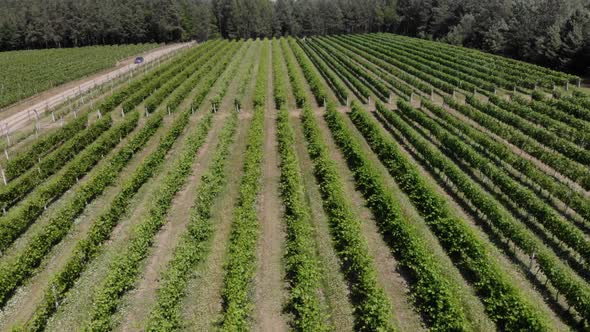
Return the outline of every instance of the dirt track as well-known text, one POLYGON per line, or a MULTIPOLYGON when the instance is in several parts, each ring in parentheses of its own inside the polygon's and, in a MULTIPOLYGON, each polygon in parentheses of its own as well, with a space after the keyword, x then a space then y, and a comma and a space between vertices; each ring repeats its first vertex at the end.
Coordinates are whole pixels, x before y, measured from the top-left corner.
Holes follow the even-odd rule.
MULTIPOLYGON (((12 133, 24 126, 35 118, 34 111, 36 110, 40 115, 47 110, 63 102, 67 99, 73 97, 119 77, 138 67, 130 60, 126 60, 116 67, 106 71, 57 87, 40 94, 12 107, 0 115, 3 119, 0 122, 0 127, 3 133, 7 132, 12 133)), ((160 58, 165 55, 183 48, 193 46, 192 42, 188 43, 172 44, 148 52, 144 57, 144 65, 160 58)))

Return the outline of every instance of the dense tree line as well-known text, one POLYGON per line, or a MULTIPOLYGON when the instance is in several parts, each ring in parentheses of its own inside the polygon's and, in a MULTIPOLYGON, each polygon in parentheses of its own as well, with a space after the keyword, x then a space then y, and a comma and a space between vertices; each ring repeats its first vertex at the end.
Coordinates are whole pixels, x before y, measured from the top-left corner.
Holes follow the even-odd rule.
POLYGON ((437 40, 472 47, 529 61, 556 68, 579 72, 587 71, 590 61, 590 0, 326 0, 101 0, 0 0, 0 50, 28 48, 76 46, 84 45, 156 41, 161 42, 194 39, 200 40, 220 36, 227 38, 265 37, 283 35, 306 36, 320 34, 359 33, 384 31, 437 40))
POLYGON ((201 22, 211 22, 211 13, 209 0, 34 0, 0 0, 0 50, 31 48, 64 47, 73 47, 100 44, 111 44, 153 42, 167 42, 192 39, 206 39, 209 35, 209 26, 201 22))

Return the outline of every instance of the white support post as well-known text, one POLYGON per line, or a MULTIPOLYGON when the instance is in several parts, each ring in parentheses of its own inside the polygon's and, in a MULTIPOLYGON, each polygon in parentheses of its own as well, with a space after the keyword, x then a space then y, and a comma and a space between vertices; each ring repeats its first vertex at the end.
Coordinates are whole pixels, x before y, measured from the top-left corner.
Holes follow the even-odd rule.
POLYGON ((56 118, 55 120, 55 115, 53 110, 51 113, 52 118, 52 122, 55 122, 56 118))
POLYGON ((191 114, 194 115, 194 107, 191 103, 191 114))
POLYGON ((410 98, 410 105, 413 101, 414 97, 414 93, 412 92, 411 91, 410 98))
POLYGON ((581 88, 581 78, 578 78, 577 81, 577 87, 580 88, 581 88))
POLYGON ((452 96, 453 99, 457 98, 456 97, 456 93, 455 89, 453 89, 452 96))
POLYGON ((390 92, 388 100, 388 104, 390 104, 390 106, 393 102, 393 97, 391 92, 390 92))
POLYGON ((98 109, 97 114, 98 118, 101 119, 102 117, 101 111, 99 110, 98 109))
POLYGON ((121 110, 121 115, 123 119, 125 117, 125 113, 124 110, 121 110))
POLYGON ((167 106, 167 111, 169 116, 171 113, 171 111, 169 106, 167 106))
POLYGON ((5 172, 3 168, 0 169, 1 171, 1 173, 4 185, 7 185, 7 180, 5 174, 5 172))
POLYGON ((372 105, 371 104, 371 96, 368 96, 368 106, 372 105))
POLYGON ((323 107, 326 108, 326 100, 327 99, 323 98, 323 107))
POLYGON ((7 150, 5 148, 4 153, 7 161, 10 160, 7 150))
POLYGON ((347 96, 346 101, 346 106, 349 107, 350 105, 350 100, 349 96, 347 96))
POLYGON ((497 95, 497 87, 494 87, 494 92, 493 90, 494 95, 497 95))
POLYGON ((434 101, 435 97, 434 96, 434 90, 431 90, 431 101, 434 101))
POLYGON ((569 82, 566 82, 565 89, 567 91, 569 91, 569 82))

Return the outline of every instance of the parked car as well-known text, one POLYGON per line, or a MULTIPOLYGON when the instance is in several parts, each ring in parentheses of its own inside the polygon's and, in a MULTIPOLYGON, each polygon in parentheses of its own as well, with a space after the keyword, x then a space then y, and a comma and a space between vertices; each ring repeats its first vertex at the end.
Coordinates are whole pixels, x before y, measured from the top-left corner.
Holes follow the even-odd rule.
POLYGON ((136 57, 135 61, 133 62, 136 64, 140 64, 144 62, 144 58, 142 57, 136 57))

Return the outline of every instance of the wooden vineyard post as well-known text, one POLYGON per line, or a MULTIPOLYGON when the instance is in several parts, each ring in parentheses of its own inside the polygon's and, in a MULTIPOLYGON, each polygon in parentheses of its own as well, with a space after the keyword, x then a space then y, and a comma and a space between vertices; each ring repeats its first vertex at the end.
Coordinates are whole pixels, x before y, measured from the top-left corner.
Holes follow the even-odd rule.
POLYGON ((453 89, 452 94, 452 98, 455 99, 456 97, 456 93, 455 89, 453 89))
POLYGON ((167 106, 167 111, 169 116, 171 113, 171 111, 169 106, 167 106))
POLYGON ((565 89, 567 91, 569 91, 569 82, 566 82, 565 89))
POLYGON ((388 100, 388 103, 391 105, 393 101, 393 96, 391 92, 390 92, 388 100))
POLYGON ((431 96, 431 101, 434 101, 435 97, 434 96, 434 90, 431 90, 431 94, 430 98, 431 96))
POLYGON ((55 122, 56 121, 54 111, 52 111, 51 114, 52 118, 52 122, 55 122))
POLYGON ((497 95, 497 88, 498 87, 494 86, 494 92, 493 90, 494 95, 497 95))
POLYGON ((5 174, 5 172, 3 168, 0 168, 1 173, 4 185, 7 185, 7 180, 5 174))
POLYGON ((194 115, 194 105, 191 104, 191 115, 194 115))
POLYGON ((10 140, 10 136, 8 124, 5 124, 5 134, 7 142, 7 146, 10 146, 11 144, 10 140))
POLYGON ((98 109, 97 114, 98 118, 101 119, 102 117, 101 111, 99 110, 98 109))
POLYGON ((410 104, 414 103, 413 102, 414 97, 414 93, 412 92, 411 91, 410 98, 410 104))
POLYGON ((121 110, 121 115, 123 119, 125 117, 125 113, 124 110, 121 110))
POLYGON ((326 98, 323 98, 323 107, 326 108, 326 98))
POLYGON ((372 105, 371 104, 371 96, 368 96, 368 106, 372 105))
POLYGON ((346 107, 350 107, 350 100, 349 96, 347 96, 346 101, 346 107))
POLYGON ((4 151, 5 156, 7 161, 10 160, 9 155, 6 149, 4 151))
POLYGON ((580 88, 581 88, 581 78, 578 78, 577 81, 577 87, 580 88))

